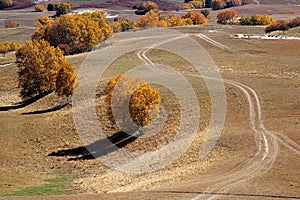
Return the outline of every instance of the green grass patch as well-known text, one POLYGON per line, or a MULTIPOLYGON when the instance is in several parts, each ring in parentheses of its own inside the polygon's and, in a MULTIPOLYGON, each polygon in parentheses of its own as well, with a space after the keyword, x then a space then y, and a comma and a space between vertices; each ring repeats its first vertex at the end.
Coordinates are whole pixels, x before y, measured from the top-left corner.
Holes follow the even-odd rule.
POLYGON ((70 192, 69 187, 71 182, 74 178, 73 177, 65 176, 60 176, 60 177, 52 179, 45 180, 46 183, 42 186, 34 187, 25 187, 21 189, 21 190, 6 194, 0 196, 34 196, 53 195, 66 195, 71 193, 71 190, 70 192))

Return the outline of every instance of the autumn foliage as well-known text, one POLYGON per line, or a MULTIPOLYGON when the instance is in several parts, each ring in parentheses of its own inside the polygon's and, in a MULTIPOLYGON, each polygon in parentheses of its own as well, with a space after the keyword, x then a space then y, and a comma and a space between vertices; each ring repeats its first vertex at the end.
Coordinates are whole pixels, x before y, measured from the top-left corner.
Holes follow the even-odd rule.
POLYGON ((16 21, 11 19, 8 19, 4 21, 5 25, 5 28, 14 28, 19 26, 19 25, 16 21))
POLYGON ((68 14, 72 7, 72 5, 68 2, 52 2, 48 4, 47 9, 49 11, 56 11, 56 16, 65 15, 63 14, 68 14))
POLYGON ((208 24, 207 19, 202 13, 198 12, 189 12, 181 16, 170 14, 167 17, 156 11, 152 10, 145 15, 141 17, 137 20, 136 25, 138 27, 148 28, 153 27, 167 27, 184 26, 189 25, 204 24, 208 24))
POLYGON ((241 17, 240 21, 240 25, 268 25, 276 23, 276 20, 270 17, 270 16, 266 14, 262 15, 258 14, 257 15, 250 17, 241 17))
POLYGON ((104 40, 112 36, 113 30, 105 18, 102 12, 97 11, 92 13, 87 13, 75 15, 65 15, 55 18, 54 20, 45 16, 41 16, 35 24, 36 27, 39 27, 32 36, 32 39, 43 39, 48 41, 52 46, 57 47, 62 47, 66 54, 72 54, 89 51, 94 47, 104 40))
POLYGON ((234 10, 223 10, 225 11, 220 11, 217 15, 218 22, 217 20, 217 22, 221 24, 234 24, 237 18, 237 16, 238 16, 236 11, 234 10))
POLYGON ((3 9, 9 7, 13 5, 13 0, 0 0, 0 9, 3 9))
POLYGON ((43 5, 37 4, 39 5, 35 5, 34 9, 35 7, 35 11, 39 12, 43 12, 46 11, 45 7, 43 5))
POLYGON ((286 31, 290 29, 291 28, 299 27, 300 25, 300 17, 297 17, 297 18, 290 20, 278 20, 277 23, 273 24, 269 26, 265 29, 265 32, 268 33, 275 31, 286 31))
POLYGON ((143 15, 150 11, 151 10, 156 10, 158 9, 158 5, 154 2, 150 1, 145 1, 147 2, 143 2, 136 6, 134 7, 138 10, 135 13, 138 15, 143 15))
POLYGON ((118 32, 122 32, 130 30, 135 29, 135 22, 132 21, 124 18, 120 18, 118 17, 116 18, 115 18, 113 22, 110 25, 115 33, 118 32))
POLYGON ((203 7, 203 3, 202 0, 195 0, 193 1, 185 1, 184 5, 183 3, 182 9, 199 9, 203 7))
POLYGON ((27 43, 20 48, 16 53, 16 63, 18 68, 19 80, 19 87, 21 87, 21 97, 24 98, 32 97, 37 95, 41 95, 46 92, 54 91, 59 95, 63 95, 67 96, 72 95, 73 90, 75 86, 76 78, 74 74, 74 68, 67 63, 62 51, 58 48, 52 47, 47 41, 43 40, 34 40, 27 43))
POLYGON ((138 127, 142 127, 146 126, 150 123, 152 119, 158 116, 158 106, 161 101, 159 92, 155 90, 148 84, 143 80, 139 78, 135 79, 130 78, 123 75, 119 75, 110 79, 104 91, 106 95, 105 99, 107 106, 107 112, 112 122, 117 124, 127 131, 133 131, 131 127, 127 127, 130 121, 133 121, 138 127))
POLYGON ((13 41, 12 42, 8 42, 0 43, 0 53, 4 55, 2 56, 5 57, 5 55, 9 52, 10 52, 18 50, 21 46, 20 44, 13 41))
POLYGON ((236 6, 245 5, 250 3, 249 0, 213 0, 209 3, 211 3, 211 6, 212 10, 217 10, 225 8, 228 8, 236 6))

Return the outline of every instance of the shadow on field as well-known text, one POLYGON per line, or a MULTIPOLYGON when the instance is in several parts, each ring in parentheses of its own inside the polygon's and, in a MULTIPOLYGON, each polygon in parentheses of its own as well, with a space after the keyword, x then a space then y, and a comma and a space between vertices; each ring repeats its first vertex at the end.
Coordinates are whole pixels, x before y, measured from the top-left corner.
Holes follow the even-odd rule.
POLYGON ((69 160, 88 160, 97 158, 108 154, 116 150, 116 146, 120 148, 124 147, 128 144, 136 140, 138 138, 134 136, 132 136, 122 131, 120 131, 105 139, 102 139, 95 142, 86 146, 82 146, 77 148, 62 150, 48 154, 48 156, 58 156, 56 157, 68 156, 73 157, 68 159, 69 160), (93 152, 89 152, 87 149, 93 150, 93 152), (108 145, 107 139, 111 142, 108 145))
POLYGON ((38 114, 42 114, 50 112, 53 112, 61 109, 67 106, 67 105, 71 105, 68 103, 64 103, 66 104, 59 105, 52 108, 47 109, 43 110, 39 110, 35 111, 22 113, 22 115, 29 115, 38 114))
POLYGON ((48 95, 52 93, 52 91, 47 91, 43 93, 41 93, 41 94, 30 98, 15 104, 10 106, 4 106, 0 107, 0 111, 5 111, 14 110, 26 107, 26 106, 31 104, 48 95))

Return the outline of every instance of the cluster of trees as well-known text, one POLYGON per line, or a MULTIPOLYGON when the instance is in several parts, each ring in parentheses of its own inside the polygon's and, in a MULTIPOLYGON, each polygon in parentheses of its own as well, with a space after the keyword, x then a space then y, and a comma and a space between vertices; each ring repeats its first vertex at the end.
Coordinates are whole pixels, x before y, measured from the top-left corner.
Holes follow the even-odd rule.
POLYGON ((251 3, 251 0, 213 0, 209 3, 211 3, 211 7, 213 10, 217 10, 227 8, 233 7, 235 6, 246 5, 251 3))
POLYGON ((189 12, 181 16, 177 16, 172 14, 168 15, 167 17, 156 11, 152 10, 148 12, 148 13, 137 20, 136 25, 138 27, 148 28, 151 27, 166 27, 183 26, 190 25, 203 24, 207 24, 208 22, 207 18, 201 13, 199 12, 189 12))
POLYGON ((73 66, 67 63, 62 51, 58 48, 52 47, 47 41, 43 40, 34 40, 28 42, 17 50, 16 55, 16 63, 18 68, 19 80, 19 85, 22 89, 21 90, 21 97, 25 99, 39 95, 42 95, 46 92, 50 92, 55 91, 58 95, 67 97, 71 96, 76 85, 76 78, 73 66))
POLYGON ((150 1, 145 1, 147 2, 142 2, 139 4, 134 6, 133 9, 138 9, 135 12, 135 14, 140 15, 144 15, 151 10, 156 10, 158 9, 158 5, 154 2, 150 1))
POLYGON ((46 11, 46 8, 42 5, 40 4, 36 4, 38 5, 34 5, 36 6, 34 7, 36 12, 42 12, 46 11))
POLYGON ((290 20, 278 20, 277 23, 273 24, 269 26, 265 29, 265 32, 268 33, 275 31, 286 31, 290 29, 291 28, 299 27, 300 25, 300 17, 297 17, 297 18, 290 20))
POLYGON ((223 10, 225 11, 220 11, 217 15, 217 23, 224 24, 234 24, 236 21, 238 16, 236 11, 234 10, 223 10))
POLYGON ((54 19, 43 16, 41 16, 35 24, 36 27, 39 27, 32 36, 32 40, 40 40, 42 39, 48 41, 51 45, 55 47, 59 47, 63 50, 66 55, 79 53, 89 51, 94 47, 104 40, 112 36, 113 30, 105 18, 104 13, 99 11, 96 11, 91 13, 78 14, 74 15, 63 15, 54 19))
POLYGON ((56 16, 65 15, 63 14, 68 14, 72 7, 71 3, 67 2, 53 2, 48 4, 47 9, 49 11, 56 11, 56 16))
POLYGON ((249 17, 244 17, 243 15, 239 21, 240 25, 268 25, 276 23, 276 20, 272 18, 268 15, 266 14, 262 14, 264 15, 257 14, 257 15, 249 17))
POLYGON ((0 43, 0 53, 4 55, 2 56, 5 57, 5 55, 9 52, 15 51, 19 49, 21 46, 22 45, 16 42, 12 41, 10 42, 6 42, 0 43))
POLYGON ((202 0, 185 0, 183 5, 182 8, 183 9, 199 9, 203 7, 204 3, 202 0))
POLYGON ((124 129, 123 131, 130 132, 137 131, 131 129, 134 127, 128 127, 129 122, 132 121, 140 128, 139 130, 142 135, 143 131, 142 127, 146 126, 154 119, 158 116, 159 112, 158 106, 161 102, 160 93, 154 89, 148 84, 143 80, 139 78, 135 79, 130 78, 123 75, 119 75, 110 79, 104 91, 106 95, 105 101, 107 106, 107 113, 110 119, 113 124, 117 124, 124 129), (129 113, 128 110, 128 102, 129 104, 129 113))
POLYGON ((9 7, 13 5, 13 0, 0 0, 0 9, 8 8, 9 7))
POLYGON ((243 5, 250 4, 251 2, 251 0, 184 0, 184 3, 182 7, 184 9, 190 9, 207 8, 212 8, 213 10, 217 10, 231 7, 243 5))

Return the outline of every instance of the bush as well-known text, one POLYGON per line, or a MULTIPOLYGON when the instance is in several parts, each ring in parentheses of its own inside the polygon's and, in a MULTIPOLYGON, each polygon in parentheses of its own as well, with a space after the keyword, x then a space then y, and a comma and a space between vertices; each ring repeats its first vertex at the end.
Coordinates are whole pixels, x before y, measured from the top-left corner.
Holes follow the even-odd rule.
POLYGON ((7 19, 9 20, 5 20, 5 28, 14 28, 19 26, 19 25, 15 20, 7 19))
POLYGON ((35 11, 40 12, 44 12, 46 10, 44 6, 42 5, 35 5, 35 11))
POLYGON ((0 9, 8 8, 9 7, 13 5, 13 0, 0 0, 0 9))

